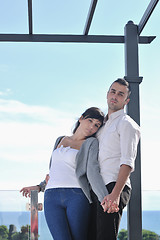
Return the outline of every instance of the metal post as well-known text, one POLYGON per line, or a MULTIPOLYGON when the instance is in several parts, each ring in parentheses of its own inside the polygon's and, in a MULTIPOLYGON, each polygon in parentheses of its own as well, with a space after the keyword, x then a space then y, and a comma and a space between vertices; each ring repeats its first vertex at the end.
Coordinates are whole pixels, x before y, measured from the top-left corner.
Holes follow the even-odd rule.
POLYGON ((32 18, 32 0, 28 0, 28 16, 29 30, 29 34, 32 34, 33 29, 32 18))
POLYGON ((34 192, 32 189, 31 194, 31 240, 38 240, 38 191, 34 190, 34 192))
MULTIPOLYGON (((130 83, 131 91, 130 101, 128 105, 127 111, 130 116, 139 124, 140 124, 139 89, 139 85, 142 81, 142 77, 139 77, 139 73, 138 50, 138 27, 131 20, 126 24, 125 29, 125 79, 130 83)), ((141 162, 140 147, 140 143, 138 146, 138 150, 135 165, 135 171, 131 174, 132 194, 128 207, 127 215, 128 225, 128 240, 142 240, 142 218, 141 195, 141 162)))

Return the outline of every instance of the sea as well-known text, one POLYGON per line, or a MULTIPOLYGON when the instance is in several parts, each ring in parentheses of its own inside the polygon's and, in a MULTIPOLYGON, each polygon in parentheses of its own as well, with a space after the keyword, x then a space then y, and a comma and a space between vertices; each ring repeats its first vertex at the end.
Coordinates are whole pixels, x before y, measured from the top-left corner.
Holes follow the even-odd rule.
MULTIPOLYGON (((4 211, 0 212, 0 225, 4 225, 8 227, 12 224, 16 226, 17 233, 18 232, 19 232, 22 226, 30 225, 30 212, 25 212, 27 211, 21 212, 2 212, 4 211)), ((152 231, 160 235, 160 211, 143 211, 142 214, 142 228, 148 230, 152 231)), ((42 212, 38 212, 38 219, 39 227, 38 231, 39 235, 39 240, 53 240, 48 229, 45 219, 43 210, 42 212)), ((120 230, 123 229, 127 229, 127 212, 125 211, 124 210, 120 226, 120 230)))

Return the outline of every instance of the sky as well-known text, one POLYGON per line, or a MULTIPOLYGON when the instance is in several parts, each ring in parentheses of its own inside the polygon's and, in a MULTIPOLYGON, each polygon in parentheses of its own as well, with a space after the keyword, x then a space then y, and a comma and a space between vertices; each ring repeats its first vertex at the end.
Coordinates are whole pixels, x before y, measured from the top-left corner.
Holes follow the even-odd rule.
MULTIPOLYGON (((75 122, 88 107, 95 106, 100 107, 106 114, 107 110, 106 97, 107 90, 112 82, 118 78, 125 76, 124 51, 124 44, 53 43, 32 43, 0 42, 0 171, 0 190, 18 190, 25 186, 39 184, 48 172, 49 162, 55 139, 61 135, 70 135, 75 122)), ((158 4, 141 35, 146 36, 157 36, 151 44, 139 45, 139 74, 144 78, 140 86, 140 112, 141 132, 142 190, 160 190, 159 172, 160 122, 159 92, 160 86, 160 33, 159 22, 160 2, 158 4)), ((33 0, 33 33, 46 34, 82 34, 90 4, 90 0, 33 0)), ((130 19, 138 25, 150 1, 146 0, 122 1, 111 0, 113 1, 99 0, 89 34, 118 35, 124 35, 124 27, 130 19)), ((0 0, 0 33, 28 33, 27 0, 0 0)))

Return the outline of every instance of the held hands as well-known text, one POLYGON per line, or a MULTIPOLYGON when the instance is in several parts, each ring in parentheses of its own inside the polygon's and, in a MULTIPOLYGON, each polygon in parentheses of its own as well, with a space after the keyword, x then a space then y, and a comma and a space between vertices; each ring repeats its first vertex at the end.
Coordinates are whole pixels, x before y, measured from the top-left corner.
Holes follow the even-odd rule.
POLYGON ((111 194, 108 195, 104 197, 103 202, 102 200, 101 205, 103 208, 104 212, 111 213, 118 212, 119 210, 119 203, 120 197, 117 197, 117 198, 113 196, 112 192, 111 194))

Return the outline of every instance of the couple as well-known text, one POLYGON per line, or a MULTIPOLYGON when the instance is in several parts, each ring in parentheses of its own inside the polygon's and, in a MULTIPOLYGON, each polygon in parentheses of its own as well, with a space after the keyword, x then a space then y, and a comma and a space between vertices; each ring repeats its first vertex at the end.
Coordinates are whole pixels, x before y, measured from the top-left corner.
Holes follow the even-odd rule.
POLYGON ((31 190, 45 191, 44 200, 44 210, 47 223, 50 231, 54 240, 116 240, 118 235, 118 230, 123 209, 127 204, 130 198, 131 193, 130 174, 134 170, 134 166, 140 134, 139 126, 129 116, 124 113, 124 107, 128 104, 130 92, 129 83, 123 79, 118 79, 113 82, 108 91, 107 95, 108 113, 105 118, 101 110, 93 107, 86 110, 79 119, 73 131, 73 135, 69 137, 67 136, 59 137, 56 141, 52 154, 50 162, 49 180, 43 182, 36 186, 26 187, 21 189, 22 194, 26 197, 30 195, 31 190))

